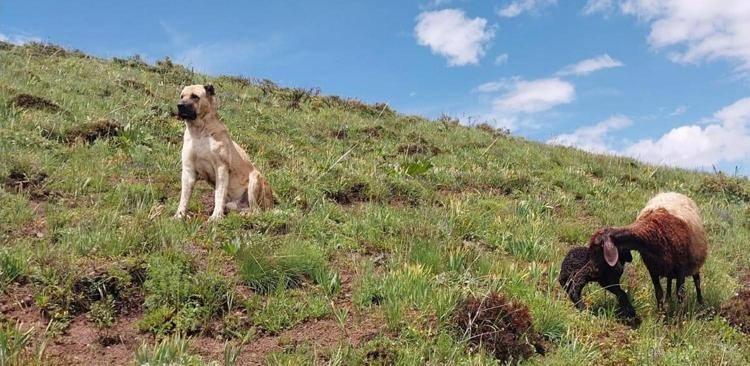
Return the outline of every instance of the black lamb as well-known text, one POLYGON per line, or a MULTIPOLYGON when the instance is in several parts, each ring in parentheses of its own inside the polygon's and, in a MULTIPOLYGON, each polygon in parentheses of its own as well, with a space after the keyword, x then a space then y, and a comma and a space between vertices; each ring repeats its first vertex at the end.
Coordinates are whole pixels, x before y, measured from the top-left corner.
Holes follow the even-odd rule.
POLYGON ((584 306, 581 296, 584 287, 590 282, 598 282, 603 288, 617 296, 619 305, 618 310, 618 315, 630 319, 636 318, 636 313, 627 295, 622 289, 619 282, 624 270, 625 262, 632 262, 632 257, 629 250, 624 250, 620 253, 618 262, 615 266, 609 267, 605 267, 597 266, 589 257, 589 248, 585 247, 574 247, 569 250, 562 263, 559 278, 560 283, 572 301, 578 309, 583 310, 584 306))

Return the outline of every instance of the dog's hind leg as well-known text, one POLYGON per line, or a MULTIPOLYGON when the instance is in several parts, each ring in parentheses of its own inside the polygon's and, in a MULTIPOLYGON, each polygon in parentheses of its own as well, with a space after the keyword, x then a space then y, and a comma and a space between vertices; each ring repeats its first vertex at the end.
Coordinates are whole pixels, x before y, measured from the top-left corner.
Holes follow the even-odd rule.
POLYGON ((259 173, 257 170, 253 170, 249 175, 247 192, 248 200, 248 211, 254 211, 260 208, 258 199, 259 199, 260 194, 259 190, 262 188, 259 183, 259 173))

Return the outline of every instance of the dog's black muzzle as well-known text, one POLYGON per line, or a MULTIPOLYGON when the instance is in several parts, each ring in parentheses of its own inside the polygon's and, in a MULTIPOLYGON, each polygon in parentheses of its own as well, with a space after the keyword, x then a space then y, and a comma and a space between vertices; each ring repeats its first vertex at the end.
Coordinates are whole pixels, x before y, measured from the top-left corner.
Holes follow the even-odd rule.
POLYGON ((188 104, 179 103, 177 106, 178 113, 177 114, 178 118, 186 120, 195 120, 197 116, 196 112, 192 105, 188 104))

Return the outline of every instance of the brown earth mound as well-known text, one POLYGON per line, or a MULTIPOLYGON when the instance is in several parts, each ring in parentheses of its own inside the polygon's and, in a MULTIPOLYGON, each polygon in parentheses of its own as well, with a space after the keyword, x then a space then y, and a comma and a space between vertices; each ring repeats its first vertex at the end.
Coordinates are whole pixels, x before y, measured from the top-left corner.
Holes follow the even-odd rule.
POLYGON ((62 111, 62 108, 53 102, 43 98, 28 94, 19 94, 10 100, 10 104, 14 106, 19 108, 28 109, 41 110, 54 113, 62 111))
POLYGON ((367 184, 363 183, 356 183, 336 191, 327 191, 325 194, 326 197, 342 205, 350 205, 359 202, 365 202, 369 200, 369 197, 367 192, 369 188, 367 184))
POLYGON ((750 334, 750 274, 745 276, 743 288, 739 290, 737 294, 724 303, 721 309, 721 314, 728 322, 728 323, 745 333, 750 334))
POLYGON ((472 296, 463 301, 453 312, 453 323, 457 332, 468 339, 468 344, 475 349, 482 347, 502 362, 515 361, 532 356, 535 351, 543 354, 544 350, 541 345, 541 337, 532 330, 532 319, 528 309, 523 304, 511 302, 501 294, 493 292, 482 298, 472 296))

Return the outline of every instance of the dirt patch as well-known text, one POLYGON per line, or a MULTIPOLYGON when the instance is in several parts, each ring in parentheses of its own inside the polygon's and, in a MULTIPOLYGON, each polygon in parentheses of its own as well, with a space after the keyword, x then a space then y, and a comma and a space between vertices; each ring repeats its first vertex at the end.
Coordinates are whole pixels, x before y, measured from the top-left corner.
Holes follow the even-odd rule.
MULTIPOLYGON (((118 365, 131 364, 135 351, 142 342, 154 341, 150 336, 139 334, 135 325, 137 320, 141 315, 139 304, 135 309, 123 308, 115 323, 110 328, 98 328, 88 318, 87 314, 80 314, 73 318, 63 334, 50 338, 45 331, 49 323, 48 318, 43 315, 44 311, 37 306, 34 300, 34 287, 29 285, 24 286, 15 285, 0 297, 0 310, 3 319, 18 323, 23 330, 34 329, 31 347, 39 346, 43 341, 45 345, 43 359, 53 365, 118 365)), ((142 298, 134 297, 132 303, 142 303, 142 298)))
POLYGON ((43 200, 49 197, 50 193, 44 188, 44 182, 47 177, 47 174, 43 172, 27 172, 17 167, 13 168, 4 181, 4 189, 9 192, 14 192, 18 194, 28 193, 32 200, 43 200))
POLYGON ((541 343, 541 336, 535 333, 532 328, 532 319, 527 306, 509 301, 503 295, 493 292, 482 298, 471 296, 456 308, 453 317, 453 323, 456 330, 459 335, 468 339, 468 343, 474 350, 482 346, 499 360, 503 362, 531 357, 536 352, 543 353, 544 349, 541 343))
POLYGON ((49 100, 43 98, 28 94, 22 94, 17 95, 10 100, 9 104, 16 107, 24 109, 40 110, 55 113, 63 111, 63 110, 60 106, 49 100))
POLYGON ((436 146, 433 145, 424 139, 420 138, 414 143, 400 145, 398 148, 398 152, 402 154, 411 155, 435 155, 439 154, 443 151, 436 146))
POLYGON ((122 318, 110 328, 104 329, 98 329, 83 316, 79 316, 72 321, 65 335, 53 339, 48 341, 45 352, 45 357, 51 364, 60 365, 124 365, 132 363, 135 351, 142 342, 149 341, 150 337, 138 333, 135 326, 136 320, 134 316, 122 318))
POLYGON ((743 285, 736 295, 731 298, 722 305, 720 313, 728 322, 730 324, 746 334, 750 334, 750 272, 744 276, 743 285))
POLYGON ((256 340, 245 346, 237 364, 265 364, 265 359, 269 354, 287 349, 294 349, 303 344, 310 344, 319 349, 329 348, 345 342, 356 347, 373 339, 383 332, 385 322, 381 319, 374 317, 355 316, 353 319, 349 319, 343 327, 335 320, 327 319, 308 322, 275 336, 263 337, 256 340))
POLYGON ((5 293, 0 296, 0 318, 5 319, 11 319, 23 324, 23 329, 26 330, 33 327, 37 329, 44 326, 45 322, 41 312, 35 305, 33 297, 34 294, 33 287, 28 285, 12 284, 7 288, 5 293))
POLYGON ((369 194, 368 196, 369 187, 367 184, 359 182, 360 183, 355 183, 336 191, 326 191, 325 194, 326 198, 330 199, 342 205, 350 205, 356 203, 369 201, 369 194))

